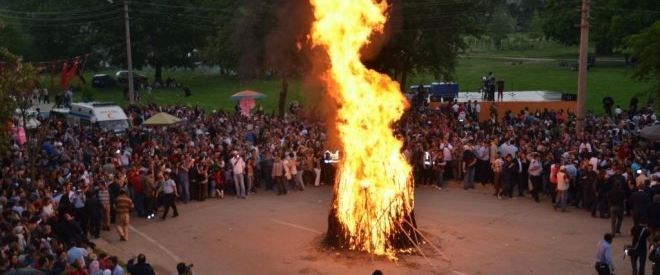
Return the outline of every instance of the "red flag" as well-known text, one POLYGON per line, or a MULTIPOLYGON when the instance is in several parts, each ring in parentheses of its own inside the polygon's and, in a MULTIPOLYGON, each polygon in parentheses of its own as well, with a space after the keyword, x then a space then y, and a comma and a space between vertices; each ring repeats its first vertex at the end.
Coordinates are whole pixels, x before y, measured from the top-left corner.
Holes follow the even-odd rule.
POLYGON ((76 77, 80 64, 80 62, 79 57, 76 57, 76 58, 72 66, 71 66, 67 72, 67 76, 66 81, 67 86, 69 86, 70 81, 74 79, 76 77))
POLYGON ((68 84, 67 77, 67 73, 69 69, 68 63, 69 62, 65 61, 64 62, 62 65, 62 69, 61 73, 60 80, 61 87, 65 89, 68 88, 67 85, 68 84))

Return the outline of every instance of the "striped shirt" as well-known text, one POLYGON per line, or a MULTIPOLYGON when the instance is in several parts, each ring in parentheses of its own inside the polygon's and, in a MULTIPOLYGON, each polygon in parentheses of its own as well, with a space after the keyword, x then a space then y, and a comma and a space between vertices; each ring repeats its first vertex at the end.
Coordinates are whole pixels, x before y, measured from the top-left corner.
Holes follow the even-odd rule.
POLYGON ((110 203, 110 195, 108 190, 107 189, 105 190, 100 190, 98 193, 98 198, 100 202, 104 205, 109 205, 110 203))
POLYGON ((133 203, 131 199, 127 196, 125 195, 121 195, 116 199, 115 204, 115 209, 118 214, 120 214, 129 213, 130 211, 133 207, 133 203))

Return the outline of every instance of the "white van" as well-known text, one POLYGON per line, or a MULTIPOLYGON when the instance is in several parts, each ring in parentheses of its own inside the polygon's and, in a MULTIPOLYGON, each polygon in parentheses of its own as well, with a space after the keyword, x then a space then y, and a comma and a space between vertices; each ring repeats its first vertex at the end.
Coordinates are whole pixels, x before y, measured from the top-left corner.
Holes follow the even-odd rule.
POLYGON ((111 102, 89 102, 85 103, 72 103, 68 113, 69 119, 83 124, 98 126, 103 131, 110 131, 116 133, 124 133, 130 126, 127 116, 121 107, 111 102))

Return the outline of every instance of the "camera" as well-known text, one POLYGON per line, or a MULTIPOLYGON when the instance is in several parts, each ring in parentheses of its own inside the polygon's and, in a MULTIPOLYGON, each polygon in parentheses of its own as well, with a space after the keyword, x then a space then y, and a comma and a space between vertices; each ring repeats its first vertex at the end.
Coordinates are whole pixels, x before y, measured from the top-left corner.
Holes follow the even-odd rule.
POLYGON ((177 271, 179 275, 187 275, 192 274, 193 263, 188 265, 182 262, 178 264, 177 265, 177 271))

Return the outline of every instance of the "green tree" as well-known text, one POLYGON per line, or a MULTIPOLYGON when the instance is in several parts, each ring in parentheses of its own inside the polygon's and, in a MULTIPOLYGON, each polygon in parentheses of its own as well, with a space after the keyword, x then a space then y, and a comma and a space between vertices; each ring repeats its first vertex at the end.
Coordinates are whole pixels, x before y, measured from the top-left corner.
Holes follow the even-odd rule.
POLYGON ((21 120, 20 124, 27 125, 27 111, 31 106, 31 99, 33 90, 38 84, 38 74, 36 69, 31 65, 27 63, 23 63, 20 58, 12 54, 5 48, 0 48, 0 61, 4 62, 0 68, 0 140, 2 144, 0 144, 0 149, 7 148, 9 140, 8 136, 10 129, 8 127, 10 122, 14 120, 14 115, 17 108, 21 111, 21 120))
MULTIPOLYGON (((608 54, 622 49, 625 45, 624 38, 631 34, 637 33, 642 29, 649 26, 658 19, 660 4, 655 0, 602 0, 597 2, 591 1, 590 26, 590 40, 594 42, 597 54, 608 54)), ((579 41, 579 31, 581 0, 549 0, 542 14, 544 21, 544 31, 547 36, 567 45, 576 45, 579 41)))
POLYGON ((370 50, 379 54, 365 54, 366 63, 371 67, 390 74, 401 83, 401 87, 404 91, 408 81, 408 77, 412 74, 432 74, 436 80, 453 80, 457 54, 467 47, 462 37, 467 34, 478 34, 482 32, 477 23, 482 18, 476 15, 490 14, 483 12, 482 8, 492 4, 479 1, 442 0, 431 3, 424 0, 399 0, 392 3, 391 18, 386 27, 387 36, 381 42, 372 43, 377 48, 382 46, 382 50, 370 50))
POLYGON ((580 20, 580 0, 549 0, 546 5, 541 15, 543 19, 543 31, 547 37, 552 38, 563 44, 570 45, 576 45, 579 41, 579 30, 578 28, 580 20))
POLYGON ((498 7, 495 12, 490 22, 487 27, 487 34, 492 38, 495 43, 495 46, 500 50, 502 41, 511 33, 515 31, 516 25, 516 21, 509 13, 504 7, 498 7))
POLYGON ((508 0, 507 3, 507 9, 509 14, 515 18, 516 24, 516 29, 528 32, 532 31, 531 30, 532 24, 534 16, 543 8, 544 2, 543 0, 508 0))
POLYGON ((630 36, 625 40, 632 57, 636 59, 638 63, 636 65, 632 76, 634 80, 653 82, 654 84, 649 94, 651 99, 656 103, 660 98, 660 21, 657 21, 649 27, 644 29, 638 34, 630 36))

